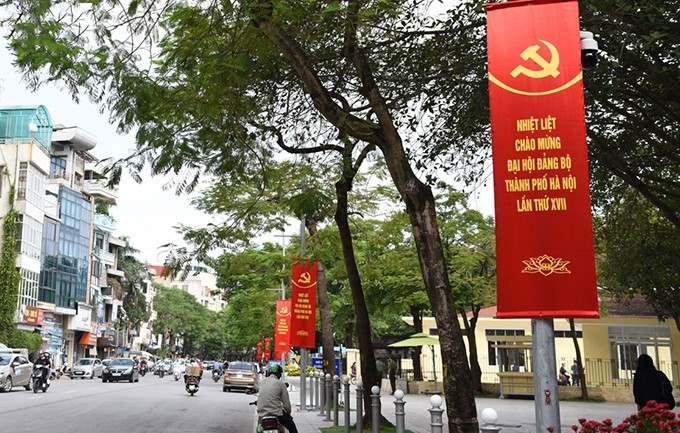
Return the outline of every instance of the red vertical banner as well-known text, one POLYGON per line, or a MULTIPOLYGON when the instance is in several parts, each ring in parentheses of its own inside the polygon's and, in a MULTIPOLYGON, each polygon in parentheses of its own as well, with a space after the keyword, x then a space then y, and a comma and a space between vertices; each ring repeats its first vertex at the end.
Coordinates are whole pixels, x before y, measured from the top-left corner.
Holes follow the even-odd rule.
POLYGON ((599 317, 596 286, 588 169, 580 42, 578 2, 574 0, 519 0, 486 5, 490 105, 493 154, 497 255, 497 313, 499 318, 599 317))
POLYGON ((317 261, 299 261, 294 264, 292 268, 292 311, 291 324, 290 345, 303 348, 315 348, 316 314, 317 267, 317 261))
POLYGON ((290 345, 291 313, 291 300, 277 300, 276 313, 275 336, 275 355, 276 359, 282 359, 290 350, 290 345))

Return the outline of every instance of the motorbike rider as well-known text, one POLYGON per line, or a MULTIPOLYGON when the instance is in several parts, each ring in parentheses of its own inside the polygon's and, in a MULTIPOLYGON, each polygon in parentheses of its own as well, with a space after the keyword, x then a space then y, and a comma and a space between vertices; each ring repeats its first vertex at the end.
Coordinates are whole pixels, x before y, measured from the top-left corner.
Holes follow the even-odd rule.
MULTIPOLYGON (((189 362, 186 366, 189 367, 200 367, 200 365, 196 359, 195 358, 191 358, 189 362)), ((199 382, 200 382, 203 372, 202 368, 200 371, 200 375, 198 377, 199 382)), ((186 383, 188 376, 185 372, 184 378, 184 382, 186 383)))
POLYGON ((49 354, 46 352, 42 352, 34 364, 36 366, 41 365, 45 367, 42 371, 42 378, 43 382, 49 384, 49 377, 51 373, 51 367, 52 365, 49 354))
POLYGON ((147 362, 146 358, 142 357, 139 363, 140 371, 146 371, 147 369, 147 362))
POLYGON ((214 361, 212 366, 213 372, 217 372, 218 375, 220 375, 224 372, 221 370, 223 369, 223 365, 222 363, 218 361, 214 361))
POLYGON ((289 433, 299 433, 291 415, 291 404, 287 388, 284 382, 280 380, 283 370, 280 364, 272 364, 268 370, 268 376, 260 382, 257 403, 257 411, 260 418, 269 415, 275 415, 283 426, 287 429, 289 433))

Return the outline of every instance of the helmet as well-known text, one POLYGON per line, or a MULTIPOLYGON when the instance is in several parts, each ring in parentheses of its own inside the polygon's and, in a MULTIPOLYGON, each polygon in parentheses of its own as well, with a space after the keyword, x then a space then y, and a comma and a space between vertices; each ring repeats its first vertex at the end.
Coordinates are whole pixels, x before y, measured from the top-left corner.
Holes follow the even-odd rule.
POLYGON ((283 370, 280 364, 271 364, 268 369, 269 374, 282 374, 283 370))

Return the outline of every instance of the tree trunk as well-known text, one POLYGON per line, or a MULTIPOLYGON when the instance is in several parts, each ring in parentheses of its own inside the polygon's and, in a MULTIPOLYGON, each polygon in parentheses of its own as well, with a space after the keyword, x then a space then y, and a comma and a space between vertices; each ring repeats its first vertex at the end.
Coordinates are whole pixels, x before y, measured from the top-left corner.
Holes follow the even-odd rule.
MULTIPOLYGON (((421 361, 422 347, 414 347, 411 352, 414 371, 414 381, 423 381, 422 365, 421 361)), ((419 307, 411 306, 410 310, 414 323, 414 333, 423 333, 422 320, 422 311, 419 307)))
POLYGON ((482 383, 481 378, 482 374, 481 367, 479 363, 475 331, 479 313, 481 306, 477 305, 470 308, 473 316, 472 319, 468 320, 466 312, 464 310, 462 313, 464 325, 467 333, 469 356, 469 360, 471 371, 471 378, 475 392, 482 392, 482 383))
POLYGON ((325 272, 325 268, 320 261, 318 264, 318 285, 319 309, 321 325, 321 336, 323 352, 323 361, 324 373, 329 374, 333 377, 336 373, 335 368, 334 343, 333 338, 332 326, 330 314, 330 305, 327 287, 327 282, 325 272))
MULTIPOLYGON (((576 355, 576 361, 578 369, 580 376, 581 400, 586 401, 588 400, 588 394, 585 371, 583 367, 583 362, 581 353, 576 334, 574 318, 569 318, 569 324, 576 355)), ((574 379, 572 376, 572 384, 574 379)))
POLYGON ((372 419, 371 390, 372 386, 377 384, 377 377, 376 362, 371 337, 370 321, 358 268, 355 258, 351 233, 348 218, 348 193, 351 188, 344 178, 336 183, 337 206, 335 215, 335 219, 340 235, 344 262, 355 308, 356 320, 356 332, 360 355, 360 363, 362 380, 364 385, 364 426, 369 426, 372 419))
MULTIPOLYGON (((325 374, 335 375, 335 365, 334 346, 332 326, 330 311, 330 303, 328 293, 328 286, 323 263, 318 262, 317 290, 321 328, 321 341, 323 352, 323 370, 325 374)), ((310 218, 305 218, 305 224, 312 240, 317 231, 317 222, 310 218)))

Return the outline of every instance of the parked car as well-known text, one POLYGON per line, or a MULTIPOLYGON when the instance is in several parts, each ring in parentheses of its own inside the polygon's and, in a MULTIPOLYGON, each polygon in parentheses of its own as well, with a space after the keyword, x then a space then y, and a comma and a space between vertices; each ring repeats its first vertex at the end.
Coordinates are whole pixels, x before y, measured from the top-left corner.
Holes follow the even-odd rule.
POLYGON ((33 365, 26 356, 19 354, 4 352, 0 354, 0 392, 8 392, 12 390, 14 386, 23 386, 27 390, 31 390, 32 386, 31 375, 33 369, 33 365))
POLYGON ((93 379, 96 377, 101 377, 103 368, 102 361, 97 358, 82 358, 72 367, 70 376, 73 380, 73 378, 88 378, 93 379))
POLYGON ((243 390, 247 393, 254 393, 259 391, 259 368, 257 363, 237 361, 232 362, 224 373, 223 386, 223 391, 226 392, 235 389, 243 390))
POLYGON ((139 367, 131 358, 113 358, 107 367, 102 370, 102 381, 103 383, 114 381, 126 380, 130 382, 139 382, 139 367))

